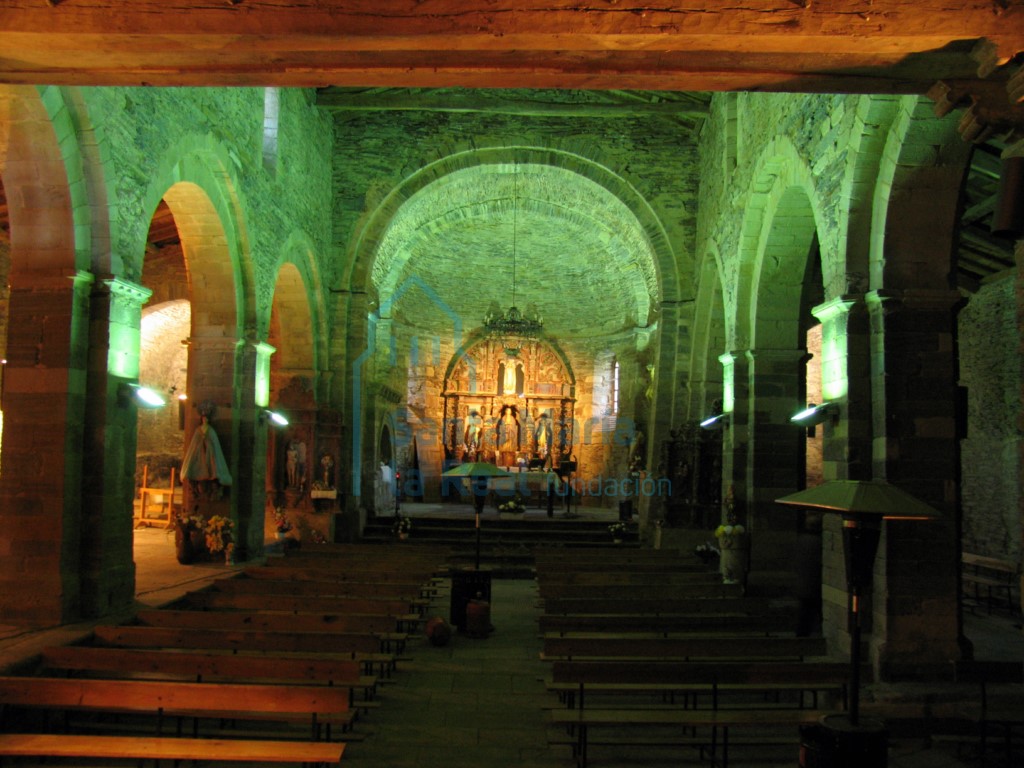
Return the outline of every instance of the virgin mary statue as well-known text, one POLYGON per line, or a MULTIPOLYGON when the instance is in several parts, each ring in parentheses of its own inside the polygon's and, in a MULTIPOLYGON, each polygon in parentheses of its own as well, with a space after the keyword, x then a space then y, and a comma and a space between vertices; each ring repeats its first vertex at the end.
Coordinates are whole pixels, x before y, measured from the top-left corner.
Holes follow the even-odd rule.
POLYGON ((232 479, 215 430, 209 423, 209 416, 204 413, 201 417, 201 424, 194 432, 190 443, 184 455, 180 475, 182 479, 195 482, 216 481, 223 486, 231 485, 232 479))

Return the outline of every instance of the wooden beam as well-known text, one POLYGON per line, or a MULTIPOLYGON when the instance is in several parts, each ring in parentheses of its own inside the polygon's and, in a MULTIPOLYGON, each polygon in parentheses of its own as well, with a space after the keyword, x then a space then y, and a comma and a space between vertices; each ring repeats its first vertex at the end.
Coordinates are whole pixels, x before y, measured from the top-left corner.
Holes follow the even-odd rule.
POLYGON ((358 86, 552 88, 727 91, 923 93, 934 80, 978 79, 978 41, 985 39, 986 72, 1023 50, 1024 7, 983 0, 816 0, 812 3, 764 0, 724 8, 706 0, 687 0, 656 7, 632 2, 581 6, 574 0, 554 0, 535 6, 512 0, 418 2, 414 0, 237 0, 231 2, 140 0, 7 0, 0 11, 0 82, 87 85, 358 86))

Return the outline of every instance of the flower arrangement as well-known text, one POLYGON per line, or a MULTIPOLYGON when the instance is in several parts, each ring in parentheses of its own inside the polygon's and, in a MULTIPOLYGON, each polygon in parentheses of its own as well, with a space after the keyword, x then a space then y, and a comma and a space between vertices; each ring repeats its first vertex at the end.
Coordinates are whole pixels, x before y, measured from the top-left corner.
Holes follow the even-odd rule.
POLYGON ((325 536, 319 530, 315 529, 310 529, 310 538, 314 544, 326 544, 327 540, 325 536))
POLYGON ((205 540, 208 551, 212 553, 223 551, 229 557, 234 547, 231 535, 234 523, 230 518, 220 515, 215 515, 206 520, 205 531, 205 540))
POLYGON ((733 491, 730 486, 724 501, 725 521, 715 529, 714 534, 718 540, 720 549, 734 549, 739 548, 744 540, 745 527, 738 523, 735 513, 735 505, 733 491))
POLYGON ((696 555, 705 563, 720 556, 720 550, 710 541, 708 541, 698 545, 695 549, 696 555))
POLYGON ((275 507, 273 514, 277 533, 282 534, 292 530, 292 525, 282 507, 275 507))
POLYGON ((516 493, 513 498, 498 505, 498 511, 506 513, 524 513, 526 509, 525 503, 522 497, 519 493, 516 493))
POLYGON ((626 523, 620 521, 612 523, 608 527, 608 529, 614 539, 620 539, 626 534, 628 527, 626 523))
POLYGON ((176 521, 177 526, 185 531, 198 531, 204 529, 206 522, 202 516, 194 514, 192 515, 187 515, 177 514, 176 521))
POLYGON ((393 523, 393 530, 397 535, 407 534, 411 531, 412 525, 411 518, 404 516, 398 516, 393 523))

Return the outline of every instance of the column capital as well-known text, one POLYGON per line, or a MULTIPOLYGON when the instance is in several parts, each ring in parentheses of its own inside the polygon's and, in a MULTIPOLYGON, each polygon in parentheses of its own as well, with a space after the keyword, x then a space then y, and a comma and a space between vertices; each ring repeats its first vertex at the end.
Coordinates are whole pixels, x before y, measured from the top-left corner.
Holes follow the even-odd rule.
POLYGON ((848 294, 836 297, 812 308, 811 313, 820 321, 824 324, 834 320, 838 317, 848 315, 854 307, 860 304, 864 304, 866 300, 864 294, 848 294))
POLYGON ((140 307, 146 303, 152 294, 152 290, 136 283, 117 277, 106 278, 101 281, 111 295, 119 301, 140 307))
POLYGON ((951 308, 963 301, 963 296, 956 290, 936 290, 909 288, 907 289, 879 289, 865 293, 865 300, 869 310, 874 313, 881 311, 892 311, 904 306, 915 308, 933 310, 951 308))

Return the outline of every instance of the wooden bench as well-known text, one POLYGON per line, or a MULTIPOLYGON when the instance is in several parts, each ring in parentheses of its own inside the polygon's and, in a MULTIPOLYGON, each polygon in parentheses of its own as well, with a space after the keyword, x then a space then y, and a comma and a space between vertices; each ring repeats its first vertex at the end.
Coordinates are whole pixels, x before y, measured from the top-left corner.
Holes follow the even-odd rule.
POLYGON ((1005 607, 1011 612, 1016 612, 1012 599, 1013 591, 1017 581, 1019 570, 1016 564, 1008 561, 967 552, 962 554, 962 577, 965 595, 970 590, 975 604, 986 604, 989 614, 994 606, 1005 607))
POLYGON ((612 633, 642 633, 659 632, 665 634, 685 632, 721 633, 754 632, 765 634, 793 631, 797 623, 795 611, 781 611, 767 616, 754 616, 739 614, 722 614, 708 613, 651 615, 639 613, 607 614, 559 614, 555 615, 543 614, 538 618, 539 628, 543 634, 591 632, 612 633))
POLYGON ((429 601, 373 597, 315 596, 299 596, 283 594, 237 594, 208 590, 190 592, 181 601, 182 607, 198 609, 255 610, 269 610, 302 613, 359 613, 392 616, 404 622, 422 614, 429 601))
POLYGON ((359 661, 369 674, 376 669, 382 676, 389 676, 396 663, 394 654, 383 651, 383 641, 374 634, 264 632, 260 631, 199 629, 163 627, 97 625, 93 630, 93 644, 107 647, 162 649, 201 649, 246 652, 316 654, 330 654, 359 661))
POLYGON ((378 634, 399 632, 399 622, 395 616, 364 614, 335 614, 292 613, 265 611, 220 611, 154 609, 137 611, 134 622, 146 626, 173 627, 200 629, 245 630, 311 632, 353 632, 378 634))
POLYGON ((363 674, 360 661, 316 656, 283 656, 224 653, 201 651, 139 649, 84 646, 56 646, 43 649, 40 655, 39 668, 49 674, 57 672, 99 675, 106 677, 130 677, 144 675, 149 679, 176 679, 191 682, 255 682, 282 681, 333 686, 350 689, 350 706, 355 706, 354 690, 361 690, 363 702, 373 698, 377 682, 376 676, 363 674))
POLYGON ((348 689, 325 686, 271 684, 217 684, 140 680, 19 676, 0 677, 0 705, 27 710, 41 710, 47 718, 54 712, 98 712, 149 717, 156 720, 156 735, 161 735, 164 719, 169 717, 177 720, 179 732, 184 718, 193 719, 193 736, 198 736, 199 720, 276 721, 291 725, 308 722, 312 740, 329 739, 331 726, 349 727, 351 720, 348 689))
POLYGON ((545 602, 554 599, 593 599, 598 598, 627 600, 633 597, 672 599, 731 597, 740 599, 743 589, 741 585, 723 583, 720 577, 713 581, 672 584, 649 584, 645 585, 619 584, 590 585, 586 584, 566 584, 538 582, 538 593, 545 602))
POLYGON ((568 598, 544 598, 543 603, 544 613, 549 615, 562 614, 599 614, 603 615, 637 613, 654 616, 664 615, 710 613, 719 614, 723 613, 764 616, 769 615, 783 608, 792 611, 792 602, 782 603, 757 598, 731 596, 723 597, 653 598, 638 595, 631 598, 580 597, 568 598))
MULTIPOLYGON (((663 708, 659 709, 589 709, 555 710, 548 715, 551 725, 566 727, 573 736, 573 756, 580 768, 587 766, 589 733, 596 728, 620 730, 666 726, 677 729, 677 734, 664 744, 667 746, 696 746, 707 752, 710 765, 728 768, 730 739, 730 730, 741 728, 792 727, 792 743, 796 752, 799 726, 817 723, 825 713, 814 709, 778 709, 732 710, 663 708), (708 734, 696 735, 693 729, 707 728, 708 734)), ((615 743, 627 745, 634 742, 627 736, 615 743)))
POLYGON ((151 737, 64 734, 0 733, 0 756, 17 757, 94 759, 185 760, 262 763, 266 762, 323 765, 340 763, 345 747, 342 742, 313 741, 151 737))
POLYGON ((316 580, 307 578, 272 580, 241 576, 214 580, 210 586, 217 591, 239 594, 244 593, 267 595, 281 594, 299 596, 328 597, 334 596, 351 597, 378 597, 404 599, 410 602, 418 601, 422 594, 422 584, 418 582, 337 581, 327 580, 316 580))
MULTIPOLYGON (((799 707, 803 707, 808 693, 813 707, 817 706, 819 693, 833 693, 845 710, 850 669, 847 662, 819 661, 796 662, 780 661, 682 661, 553 661, 551 679, 546 682, 546 687, 570 708, 583 708, 587 694, 616 697, 627 695, 654 696, 672 703, 681 695, 688 706, 698 706, 701 697, 709 698, 712 708, 719 708, 718 693, 766 694, 778 704, 783 693, 797 694, 799 707)), ((870 667, 865 665, 863 680, 871 679, 870 667)))
POLYGON ((828 653, 825 638, 809 637, 712 636, 695 636, 663 637, 591 633, 577 633, 570 635, 544 635, 542 657, 547 660, 592 658, 621 659, 781 659, 802 660, 809 657, 823 657, 828 653))
POLYGON ((633 572, 630 568, 608 572, 587 571, 562 573, 556 576, 550 574, 537 577, 542 596, 550 587, 561 586, 610 587, 625 586, 644 592, 652 588, 697 585, 722 585, 722 578, 720 574, 707 571, 683 571, 679 570, 649 571, 633 572))

